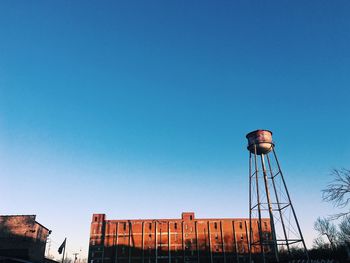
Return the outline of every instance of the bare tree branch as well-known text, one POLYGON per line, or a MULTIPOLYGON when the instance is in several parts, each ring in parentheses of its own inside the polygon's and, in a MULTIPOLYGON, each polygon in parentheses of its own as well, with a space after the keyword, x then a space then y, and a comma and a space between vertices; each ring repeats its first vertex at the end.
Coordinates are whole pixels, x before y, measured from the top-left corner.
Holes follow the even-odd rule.
POLYGON ((335 214, 328 217, 329 220, 336 220, 341 218, 350 216, 350 211, 348 212, 344 212, 335 214))
MULTIPOLYGON (((337 241, 337 234, 336 226, 328 220, 324 218, 322 218, 318 217, 314 224, 314 229, 318 232, 319 236, 320 237, 325 236, 328 240, 332 248, 335 248, 335 245, 337 241)), ((318 239, 317 241, 316 239, 316 244, 320 245, 320 239, 318 239)))
MULTIPOLYGON (((350 170, 344 168, 340 169, 333 169, 331 174, 334 178, 327 186, 322 192, 322 198, 324 201, 331 202, 336 207, 343 208, 348 206, 350 202, 350 170)), ((350 211, 343 212, 332 216, 331 218, 336 219, 349 215, 350 211)))
POLYGON ((340 241, 346 243, 350 243, 350 217, 347 216, 346 218, 345 216, 339 225, 339 237, 340 241))

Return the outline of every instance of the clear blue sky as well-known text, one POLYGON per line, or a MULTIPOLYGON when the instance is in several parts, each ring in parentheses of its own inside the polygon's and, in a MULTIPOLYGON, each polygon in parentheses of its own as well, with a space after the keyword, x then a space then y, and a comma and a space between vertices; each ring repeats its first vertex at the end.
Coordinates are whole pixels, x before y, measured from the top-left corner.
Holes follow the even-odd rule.
POLYGON ((53 230, 51 253, 67 235, 69 253, 87 250, 90 220, 93 212, 104 212, 110 218, 160 218, 179 217, 182 211, 195 211, 198 217, 243 217, 248 215, 248 156, 245 133, 261 127, 273 131, 276 148, 307 242, 310 246, 315 235, 312 226, 315 218, 336 212, 331 206, 322 202, 320 191, 330 179, 329 170, 335 167, 350 167, 350 145, 348 134, 350 127, 350 2, 345 1, 186 1, 0 1, 0 142, 1 214, 37 214, 38 221, 53 230))

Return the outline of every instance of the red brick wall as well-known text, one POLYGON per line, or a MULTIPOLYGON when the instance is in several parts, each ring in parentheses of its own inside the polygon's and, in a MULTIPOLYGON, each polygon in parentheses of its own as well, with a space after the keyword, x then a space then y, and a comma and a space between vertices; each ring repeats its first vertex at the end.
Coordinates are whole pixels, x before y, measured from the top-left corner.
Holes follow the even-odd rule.
POLYGON ((46 241, 48 234, 48 229, 44 227, 35 221, 35 215, 21 215, 17 216, 0 216, 0 255, 5 255, 9 256, 20 257, 36 262, 40 262, 43 260, 45 251, 46 241))
MULTIPOLYGON (((193 213, 183 213, 181 219, 135 220, 105 220, 105 214, 94 214, 90 234, 89 263, 128 262, 155 262, 156 257, 158 262, 181 262, 198 261, 198 257, 201 262, 227 262, 248 253, 248 239, 249 219, 196 219, 193 213)), ((257 221, 255 218, 252 222, 254 240, 258 239, 258 229, 257 221)), ((264 219, 263 228, 263 232, 270 232, 269 219, 264 219)), ((260 248, 256 247, 253 253, 258 253, 260 248)))

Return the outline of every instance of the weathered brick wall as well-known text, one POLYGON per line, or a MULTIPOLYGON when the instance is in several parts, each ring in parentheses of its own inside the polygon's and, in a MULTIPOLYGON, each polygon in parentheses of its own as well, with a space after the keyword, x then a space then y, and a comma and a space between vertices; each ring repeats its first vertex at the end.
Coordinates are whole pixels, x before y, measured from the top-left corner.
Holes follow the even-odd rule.
POLYGON ((35 221, 35 215, 21 215, 17 216, 0 216, 0 255, 8 255, 21 257, 35 262, 40 262, 43 260, 45 251, 46 241, 48 234, 48 229, 44 227, 40 224, 35 221))

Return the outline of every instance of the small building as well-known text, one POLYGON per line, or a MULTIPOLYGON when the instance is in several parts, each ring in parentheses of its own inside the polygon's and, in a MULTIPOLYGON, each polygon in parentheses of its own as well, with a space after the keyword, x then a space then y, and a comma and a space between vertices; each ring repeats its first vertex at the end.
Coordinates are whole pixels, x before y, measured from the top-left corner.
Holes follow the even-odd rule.
POLYGON ((36 215, 2 215, 0 218, 0 257, 5 258, 14 258, 36 263, 44 261, 45 250, 47 238, 50 232, 50 230, 36 221, 36 215))
MULTIPOLYGON (((228 262, 237 262, 244 261, 249 253, 249 218, 226 218, 196 219, 194 212, 184 212, 181 218, 175 219, 149 219, 127 220, 106 220, 105 214, 93 214, 91 224, 88 263, 101 263, 160 262, 228 262)), ((271 233, 270 223, 270 219, 262 219, 262 230, 265 236, 269 237, 271 233)), ((255 240, 259 239, 258 228, 258 219, 252 219, 252 234, 251 238, 255 240)), ((251 253, 260 253, 256 250, 251 253)))

